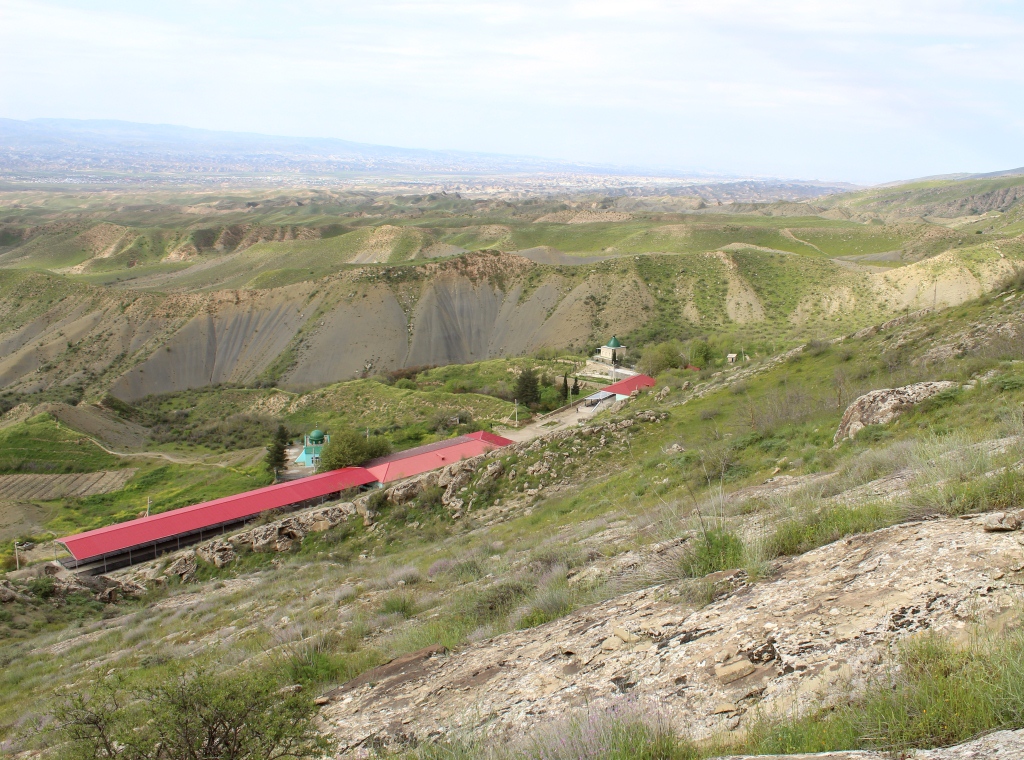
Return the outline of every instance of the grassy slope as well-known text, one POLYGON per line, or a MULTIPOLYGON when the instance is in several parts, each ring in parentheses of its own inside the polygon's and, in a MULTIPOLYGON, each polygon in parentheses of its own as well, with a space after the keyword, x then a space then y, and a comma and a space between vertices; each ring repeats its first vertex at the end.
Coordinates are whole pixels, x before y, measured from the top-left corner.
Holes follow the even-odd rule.
POLYGON ((49 414, 40 414, 23 422, 0 429, 0 473, 4 474, 28 472, 43 473, 77 473, 116 468, 122 464, 117 457, 108 454, 83 435, 60 424, 49 414))
MULTIPOLYGON (((576 546, 580 538, 613 520, 642 518, 647 526, 691 503, 689 493, 706 494, 709 479, 730 489, 761 482, 778 466, 793 474, 859 466, 861 455, 902 442, 935 441, 967 429, 978 440, 1020 430, 1018 417, 1024 389, 1020 347, 1003 343, 970 351, 959 361, 923 366, 914 360, 970 322, 998 323, 1016 312, 1016 302, 985 299, 890 331, 832 346, 818 346, 751 378, 678 406, 679 390, 668 398, 669 421, 635 427, 623 446, 588 448, 560 470, 575 483, 567 494, 536 500, 531 509, 481 531, 449 520, 445 510, 419 502, 383 511, 381 527, 371 534, 353 523, 304 542, 295 555, 284 558, 289 572, 272 575, 269 555, 250 555, 224 570, 203 569, 203 577, 224 582, 236 577, 256 579, 254 588, 238 587, 192 610, 149 610, 125 619, 125 629, 105 634, 68 652, 58 669, 52 658, 26 654, 18 640, 30 632, 6 627, 4 694, 20 693, 19 701, 0 698, 0 723, 8 724, 40 702, 51 687, 89 672, 94 662, 118 662, 140 679, 159 674, 157 655, 189 656, 189 641, 223 641, 206 647, 204 656, 216 660, 253 657, 255 662, 295 669, 291 677, 316 686, 344 680, 387 658, 437 642, 452 646, 517 625, 533 625, 615 591, 600 587, 575 595, 560 591, 549 569, 588 561, 576 546), (965 379, 994 368, 1002 378, 971 391, 947 394, 914 410, 886 428, 865 431, 856 441, 833 449, 831 437, 845 404, 861 391, 924 379, 965 379), (288 616, 298 637, 316 636, 325 624, 323 599, 303 592, 307 585, 338 589, 341 618, 335 634, 314 654, 295 643, 275 660, 264 660, 265 651, 281 645, 282 637, 259 624, 247 610, 252 605, 288 616), (228 625, 241 632, 237 638, 214 635, 228 625), (665 454, 669 443, 682 443, 685 452, 665 454), (907 344, 899 339, 905 335, 919 336, 907 344), (429 569, 434 583, 422 584, 429 569)), ((809 528, 787 546, 794 551, 830 541, 846 532, 872 529, 900 516, 892 512, 861 519, 865 512, 842 508, 852 518, 809 528)), ((523 490, 548 482, 548 475, 526 475, 525 469, 554 448, 545 445, 505 464, 523 473, 514 483, 504 479, 494 488, 477 488, 479 510, 495 499, 522 498, 523 490)), ((863 481, 886 473, 884 453, 869 470, 857 471, 863 481)), ((952 510, 975 510, 980 504, 968 500, 949 505, 952 510)), ((654 403, 647 396, 638 407, 654 403)))

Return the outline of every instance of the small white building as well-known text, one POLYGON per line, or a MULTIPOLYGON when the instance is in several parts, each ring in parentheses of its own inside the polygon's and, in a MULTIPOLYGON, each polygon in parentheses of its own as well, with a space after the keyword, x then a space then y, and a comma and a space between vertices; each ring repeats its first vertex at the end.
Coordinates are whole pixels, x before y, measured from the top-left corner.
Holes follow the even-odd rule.
POLYGON ((603 361, 610 363, 621 363, 625 358, 627 350, 614 335, 606 345, 600 347, 598 358, 603 361))

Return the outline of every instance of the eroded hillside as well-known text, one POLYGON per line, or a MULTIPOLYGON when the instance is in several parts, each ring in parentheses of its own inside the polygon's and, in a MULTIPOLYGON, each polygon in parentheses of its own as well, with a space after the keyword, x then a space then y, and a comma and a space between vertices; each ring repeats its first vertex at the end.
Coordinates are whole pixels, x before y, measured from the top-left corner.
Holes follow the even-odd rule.
POLYGON ((726 331, 751 343, 796 340, 859 327, 909 309, 955 305, 987 291, 1011 273, 1024 254, 1024 244, 1017 239, 958 250, 889 271, 848 270, 827 259, 743 248, 703 254, 646 254, 574 266, 538 264, 516 254, 481 252, 443 261, 397 267, 352 267, 309 281, 276 287, 168 293, 92 286, 46 273, 0 270, 0 318, 3 324, 0 384, 22 395, 62 386, 79 386, 95 397, 109 390, 126 401, 152 394, 220 384, 277 384, 290 389, 301 389, 407 366, 459 363, 533 352, 543 347, 584 351, 617 334, 633 344, 726 331))

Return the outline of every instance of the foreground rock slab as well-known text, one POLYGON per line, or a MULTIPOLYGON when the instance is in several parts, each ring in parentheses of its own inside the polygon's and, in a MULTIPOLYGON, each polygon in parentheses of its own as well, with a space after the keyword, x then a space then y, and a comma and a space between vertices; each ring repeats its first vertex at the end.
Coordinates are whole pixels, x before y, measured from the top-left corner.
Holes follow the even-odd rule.
MULTIPOLYGON (((1006 730, 993 733, 976 740, 952 747, 939 749, 912 751, 905 756, 907 760, 1018 760, 1024 757, 1024 730, 1010 731, 1006 730)), ((716 760, 892 760, 893 753, 852 751, 794 755, 732 756, 716 760)))
POLYGON ((321 715, 347 755, 363 755, 373 746, 410 743, 475 732, 510 738, 573 714, 575 710, 609 708, 627 694, 665 715, 680 729, 699 739, 743 727, 755 705, 777 715, 817 703, 841 684, 858 685, 886 668, 885 654, 894 642, 919 631, 962 632, 976 621, 1014 615, 1023 598, 1024 548, 1012 532, 985 532, 981 519, 945 519, 907 524, 843 540, 781 563, 770 580, 740 587, 699 611, 688 610, 672 587, 660 586, 626 594, 537 628, 509 633, 449 653, 430 649, 370 672, 331 696, 321 715))

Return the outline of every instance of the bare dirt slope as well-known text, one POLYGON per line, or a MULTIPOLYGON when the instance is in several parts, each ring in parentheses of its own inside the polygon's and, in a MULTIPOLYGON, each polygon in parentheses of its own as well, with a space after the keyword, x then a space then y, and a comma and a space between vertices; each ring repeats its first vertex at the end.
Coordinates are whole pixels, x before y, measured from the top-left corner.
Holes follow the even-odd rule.
POLYGON ((227 382, 245 382, 253 379, 283 351, 318 303, 309 285, 301 285, 269 291, 218 293, 207 302, 204 308, 147 359, 120 377, 111 389, 115 395, 131 399, 150 394, 227 382))
POLYGON ((849 273, 831 262, 752 251, 635 256, 599 261, 592 257, 541 264, 511 253, 485 252, 394 267, 352 267, 319 279, 267 288, 163 293, 92 288, 33 273, 3 274, 0 283, 0 387, 24 393, 68 386, 107 390, 128 401, 152 394, 225 383, 272 382, 299 389, 348 379, 361 373, 419 365, 457 363, 532 352, 543 347, 580 350, 614 333, 624 336, 654 322, 664 329, 773 326, 783 331, 857 328, 910 307, 958 304, 992 288, 1012 273, 1024 250, 1024 243, 1001 243, 954 251, 887 273, 849 273))
POLYGON ((609 707, 624 692, 656 703, 684 730, 698 738, 741 728, 755 709, 784 712, 814 704, 840 682, 858 683, 883 671, 888 646, 903 637, 925 629, 958 635, 974 621, 1005 622, 1024 597, 1019 584, 1024 564, 1024 549, 1014 533, 985 533, 979 520, 943 519, 899 526, 837 542, 784 562, 770 580, 745 586, 738 571, 720 574, 735 590, 702 609, 689 610, 670 586, 654 587, 617 597, 538 628, 506 634, 450 654, 429 649, 369 672, 333 693, 323 717, 349 751, 375 740, 398 741, 444 735, 452 731, 486 731, 501 735, 521 733, 577 709, 609 707))

